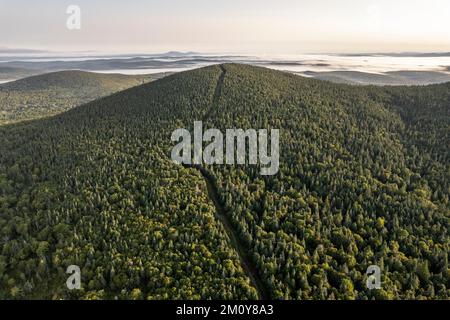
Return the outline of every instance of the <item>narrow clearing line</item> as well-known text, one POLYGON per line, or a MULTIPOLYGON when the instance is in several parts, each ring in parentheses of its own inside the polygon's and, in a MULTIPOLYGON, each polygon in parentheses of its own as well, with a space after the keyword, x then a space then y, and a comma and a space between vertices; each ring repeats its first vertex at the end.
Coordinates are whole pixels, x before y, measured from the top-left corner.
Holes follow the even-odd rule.
POLYGON ((211 105, 211 106, 204 116, 202 120, 205 121, 208 119, 215 108, 218 107, 219 100, 221 95, 222 95, 222 88, 225 77, 227 72, 224 66, 220 65, 221 70, 222 72, 220 76, 216 85, 215 91, 211 105))
POLYGON ((237 252, 243 269, 251 281, 251 283, 258 293, 259 299, 264 300, 268 300, 268 295, 264 285, 260 278, 256 268, 252 262, 249 251, 244 243, 239 238, 228 216, 224 206, 219 197, 218 191, 213 178, 202 166, 193 166, 201 173, 205 180, 207 186, 209 198, 211 199, 215 206, 216 210, 216 217, 223 225, 230 239, 231 244, 237 252))
MULTIPOLYGON (((231 244, 235 249, 239 257, 243 269, 249 278, 253 287, 257 290, 258 296, 260 300, 267 300, 269 296, 263 282, 259 276, 257 269, 251 259, 250 252, 245 244, 239 238, 228 215, 224 205, 220 199, 217 186, 216 186, 214 177, 206 169, 199 165, 191 165, 186 167, 188 167, 197 169, 202 175, 206 183, 209 197, 215 206, 215 217, 221 222, 229 237, 231 244)), ((222 93, 222 86, 226 73, 226 69, 222 66, 220 66, 222 73, 218 80, 211 106, 203 118, 204 122, 210 115, 214 109, 218 107, 219 100, 222 93)))

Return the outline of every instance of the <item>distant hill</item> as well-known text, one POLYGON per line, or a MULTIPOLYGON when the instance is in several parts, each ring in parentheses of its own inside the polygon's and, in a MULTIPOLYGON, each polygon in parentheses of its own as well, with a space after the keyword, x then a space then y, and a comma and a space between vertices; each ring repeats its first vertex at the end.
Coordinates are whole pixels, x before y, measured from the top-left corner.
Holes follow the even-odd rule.
POLYGON ((10 81, 15 79, 24 78, 26 77, 35 75, 40 73, 39 71, 35 70, 16 67, 0 66, 0 82, 1 84, 1 81, 10 81))
POLYGON ((3 54, 38 54, 47 53, 47 51, 33 49, 21 48, 12 48, 0 46, 0 53, 3 54))
POLYGON ((379 74, 354 71, 332 71, 330 72, 306 72, 301 74, 318 79, 339 83, 362 85, 397 85, 395 86, 404 85, 425 85, 450 82, 450 73, 431 71, 400 71, 388 72, 379 74))
MULTIPOLYGON (((0 299, 44 298, 49 299, 283 299, 449 299, 448 282, 450 157, 448 151, 450 119, 450 83, 429 86, 399 87, 353 86, 337 84, 247 65, 225 64, 179 73, 96 100, 50 118, 0 126, 0 299), (182 166, 171 162, 173 130, 185 128, 191 131, 194 121, 203 120, 204 129, 280 129, 280 170, 275 176, 261 176, 259 165, 204 165, 197 167, 182 166), (80 266, 82 274, 82 290, 68 290, 66 268, 70 265, 80 266), (381 269, 381 289, 371 290, 367 287, 367 269, 374 264, 381 269)), ((46 82, 65 87, 70 85, 50 80, 46 82)), ((85 83, 92 83, 83 75, 77 74, 85 83)))
POLYGON ((122 90, 154 80, 163 75, 136 75, 106 74, 94 73, 74 70, 72 71, 63 71, 34 76, 7 83, 0 85, 0 124, 32 119, 53 115, 67 110, 73 107, 122 90))
POLYGON ((170 51, 163 54, 161 54, 161 56, 176 57, 183 57, 196 55, 200 55, 200 53, 190 51, 188 52, 170 51))
POLYGON ((79 89, 91 86, 101 90, 120 87, 126 87, 131 85, 142 84, 149 80, 154 79, 149 75, 139 75, 133 76, 118 74, 110 74, 96 73, 74 70, 70 70, 64 71, 55 72, 29 77, 12 82, 7 83, 2 85, 1 88, 7 90, 42 90, 51 88, 60 89, 79 89))

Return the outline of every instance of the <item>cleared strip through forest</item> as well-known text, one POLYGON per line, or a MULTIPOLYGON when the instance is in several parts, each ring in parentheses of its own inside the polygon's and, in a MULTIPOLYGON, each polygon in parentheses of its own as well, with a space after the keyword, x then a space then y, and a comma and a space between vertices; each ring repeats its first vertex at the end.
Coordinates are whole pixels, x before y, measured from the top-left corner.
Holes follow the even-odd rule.
POLYGON ((204 122, 208 119, 212 112, 218 105, 220 97, 222 93, 222 88, 225 77, 227 72, 223 65, 220 65, 221 71, 221 75, 220 75, 216 85, 215 91, 210 108, 209 109, 203 117, 202 121, 204 122))
MULTIPOLYGON (((251 281, 252 284, 258 292, 259 299, 266 300, 269 298, 268 292, 265 287, 263 282, 260 277, 256 268, 251 259, 250 252, 246 245, 241 241, 228 216, 227 211, 219 196, 218 189, 214 178, 212 174, 208 172, 205 168, 199 165, 192 165, 188 167, 197 169, 202 175, 206 183, 209 197, 212 201, 216 209, 216 218, 221 222, 229 237, 232 245, 235 249, 239 257, 243 269, 251 281)), ((226 69, 221 65, 222 74, 219 76, 211 106, 203 118, 203 122, 209 117, 214 108, 218 107, 219 101, 222 91, 222 87, 226 73, 226 69)))

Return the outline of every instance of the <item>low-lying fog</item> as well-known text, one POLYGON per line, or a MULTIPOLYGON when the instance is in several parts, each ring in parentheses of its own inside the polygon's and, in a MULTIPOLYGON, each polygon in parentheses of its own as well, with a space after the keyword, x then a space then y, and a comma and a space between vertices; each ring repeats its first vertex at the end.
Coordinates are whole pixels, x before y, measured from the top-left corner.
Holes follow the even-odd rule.
POLYGON ((178 72, 214 64, 230 62, 245 63, 296 73, 305 76, 338 82, 357 84, 425 84, 445 82, 450 81, 450 53, 427 53, 379 54, 314 54, 292 55, 253 55, 188 53, 170 52, 163 54, 149 54, 103 55, 81 54, 74 55, 60 54, 24 54, 20 55, 0 54, 0 81, 4 82, 29 75, 61 70, 76 69, 88 71, 107 73, 138 74, 150 74, 166 72, 178 72))

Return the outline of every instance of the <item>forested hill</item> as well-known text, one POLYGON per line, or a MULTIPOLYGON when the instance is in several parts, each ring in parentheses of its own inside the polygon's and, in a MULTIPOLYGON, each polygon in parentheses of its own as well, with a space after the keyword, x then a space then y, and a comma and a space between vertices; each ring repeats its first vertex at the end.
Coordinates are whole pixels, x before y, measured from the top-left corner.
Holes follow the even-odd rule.
POLYGON ((270 299, 396 299, 401 298, 448 299, 449 205, 450 177, 448 148, 450 120, 450 84, 421 87, 358 87, 335 84, 256 67, 228 64, 180 73, 100 99, 51 118, 0 127, 0 298, 33 298, 208 299, 252 299, 262 297, 262 289, 254 286, 254 276, 270 299), (280 170, 277 175, 263 177, 256 166, 204 166, 201 170, 176 165, 170 160, 171 134, 177 128, 191 128, 196 120, 204 120, 205 126, 223 131, 228 128, 280 128, 280 170), (79 265, 82 273, 82 290, 69 292, 65 285, 68 265, 79 265), (382 289, 367 289, 365 273, 369 265, 378 265, 382 271, 382 289), (243 265, 239 250, 244 250, 255 273, 243 265), (218 218, 217 205, 230 223, 232 231, 218 218), (218 199, 212 199, 205 180, 207 175, 218 199), (238 241, 230 241, 230 235, 237 235, 238 241))
POLYGON ((39 90, 52 88, 77 89, 75 88, 83 89, 89 86, 93 86, 100 89, 108 89, 121 86, 124 87, 129 84, 136 85, 141 84, 147 80, 151 79, 151 75, 134 75, 132 76, 120 74, 106 74, 89 72, 74 70, 69 70, 67 71, 63 71, 48 73, 41 75, 33 76, 10 82, 1 85, 2 89, 11 90, 18 90, 22 89, 33 90, 39 90))
POLYGON ((156 75, 137 75, 103 74, 73 70, 56 72, 33 76, 0 85, 0 124, 22 121, 54 115, 68 110, 73 107, 128 88, 146 83, 163 76, 162 74, 156 75))

